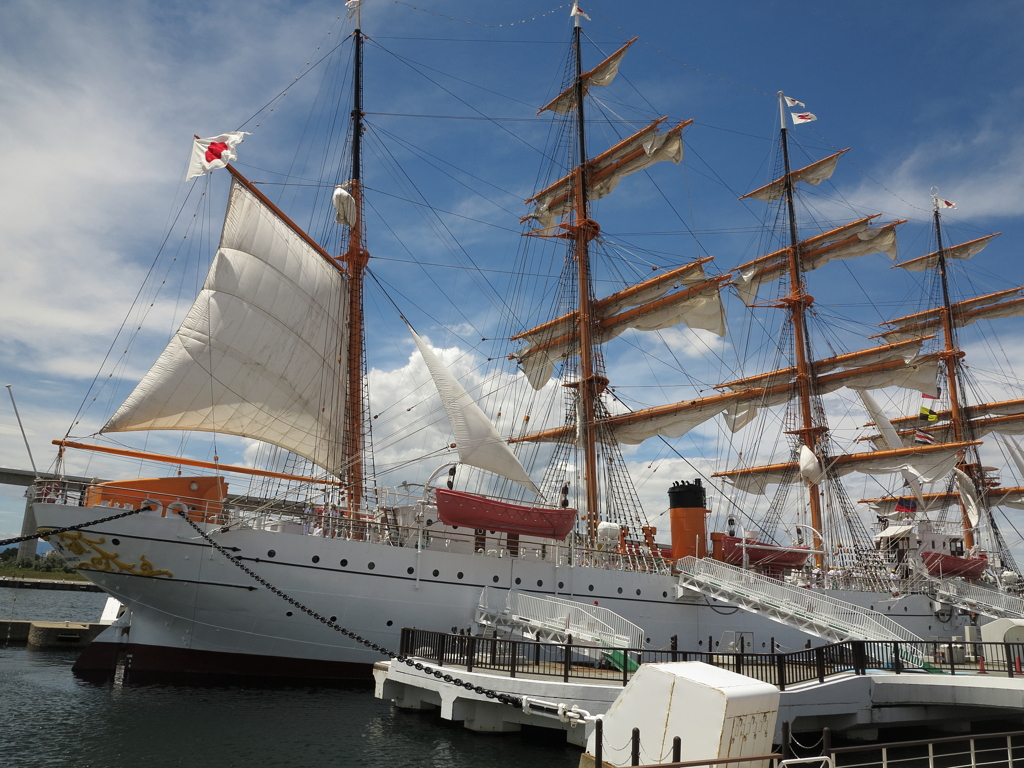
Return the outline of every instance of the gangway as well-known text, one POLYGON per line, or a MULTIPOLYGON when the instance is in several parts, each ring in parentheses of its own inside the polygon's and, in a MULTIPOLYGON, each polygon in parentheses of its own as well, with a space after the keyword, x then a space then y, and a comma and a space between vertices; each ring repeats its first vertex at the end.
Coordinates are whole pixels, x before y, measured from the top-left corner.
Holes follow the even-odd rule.
MULTIPOLYGON (((686 589, 699 592, 709 597, 731 603, 741 608, 832 642, 855 640, 922 642, 920 638, 888 617, 811 589, 795 587, 732 565, 709 559, 698 559, 692 556, 677 560, 676 567, 679 571, 679 595, 686 589)), ((924 667, 924 660, 911 646, 901 645, 900 655, 907 664, 924 667)))
POLYGON ((985 586, 956 579, 947 579, 937 583, 935 589, 935 598, 945 603, 990 617, 1019 619, 1024 618, 1024 598, 985 586))
MULTIPOLYGON (((509 590, 503 608, 490 605, 490 594, 486 587, 482 590, 476 613, 476 623, 483 629, 493 630, 497 634, 519 631, 543 642, 560 643, 573 642, 583 645, 600 646, 607 649, 638 648, 643 647, 644 632, 641 628, 608 609, 564 598, 524 594, 516 590, 509 590)), ((632 662, 623 660, 621 652, 610 650, 602 654, 615 666, 621 669, 621 664, 632 662)))

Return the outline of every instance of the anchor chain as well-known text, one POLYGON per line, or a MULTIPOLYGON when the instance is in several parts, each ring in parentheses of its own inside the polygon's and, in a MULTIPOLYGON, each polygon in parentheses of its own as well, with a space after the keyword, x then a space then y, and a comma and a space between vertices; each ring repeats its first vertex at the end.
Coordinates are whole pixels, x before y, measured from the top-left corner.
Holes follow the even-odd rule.
POLYGON ((390 658, 395 661, 416 669, 445 682, 519 709, 523 706, 522 698, 490 690, 463 680, 380 646, 341 626, 301 603, 270 583, 244 564, 240 555, 232 555, 227 548, 220 545, 182 511, 176 509, 175 513, 181 516, 207 543, 245 573, 261 585, 299 610, 330 628, 361 644, 390 658))
POLYGON ((126 517, 146 511, 150 511, 150 508, 145 507, 138 509, 130 510, 114 515, 89 522, 55 529, 48 529, 43 532, 4 540, 0 540, 0 547, 40 538, 45 539, 52 535, 66 532, 73 531, 126 517))

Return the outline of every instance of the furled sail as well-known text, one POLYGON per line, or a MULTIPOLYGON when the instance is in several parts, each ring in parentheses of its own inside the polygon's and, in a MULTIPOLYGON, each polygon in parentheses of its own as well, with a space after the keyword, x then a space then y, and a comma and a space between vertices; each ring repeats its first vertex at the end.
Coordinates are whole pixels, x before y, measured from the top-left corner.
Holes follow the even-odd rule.
MULTIPOLYGON (((1022 286, 951 304, 953 328, 962 328, 984 319, 997 319, 1024 315, 1024 286, 1022 286), (1004 301, 999 300, 1008 297, 1014 297, 1004 301)), ((932 332, 942 326, 942 309, 936 308, 882 323, 893 327, 877 335, 891 342, 901 341, 932 332)))
MULTIPOLYGON (((587 167, 587 198, 592 201, 602 199, 612 192, 622 178, 647 168, 661 161, 670 161, 677 164, 683 159, 681 132, 692 120, 684 121, 665 133, 657 133, 656 129, 666 118, 661 118, 588 162, 587 167)), ((572 172, 525 202, 534 204, 534 211, 525 218, 533 218, 544 228, 551 227, 557 219, 569 212, 573 206, 572 192, 577 172, 572 172)))
POLYGON ((457 380, 418 334, 410 328, 410 332, 430 372, 452 426, 460 461, 465 464, 492 472, 522 485, 535 493, 539 492, 519 460, 500 436, 492 423, 457 380))
MULTIPOLYGON (((1024 487, 1003 487, 988 489, 985 495, 986 501, 990 507, 1001 506, 1016 509, 1024 509, 1024 487)), ((951 493, 936 493, 923 495, 923 507, 919 502, 918 513, 936 511, 950 504, 958 504, 961 498, 957 492, 951 493)), ((896 514, 895 508, 899 500, 899 497, 882 497, 878 498, 862 499, 858 502, 866 504, 877 514, 892 517, 896 514)))
MULTIPOLYGON (((943 254, 947 259, 967 260, 980 252, 988 245, 990 240, 1002 233, 995 233, 990 235, 944 249, 943 254)), ((923 271, 936 268, 938 264, 939 251, 892 265, 910 271, 923 271)))
POLYGON ((101 431, 112 432, 147 430, 182 430, 226 433, 269 442, 308 459, 331 473, 339 474, 344 414, 340 404, 345 402, 347 331, 346 279, 327 254, 236 180, 232 184, 220 244, 204 286, 182 324, 151 369, 101 431))
MULTIPOLYGON (((591 86, 607 86, 614 80, 622 60, 627 50, 639 38, 633 38, 598 65, 589 71, 581 74, 579 79, 582 85, 583 94, 586 95, 591 86)), ((549 110, 559 114, 567 114, 576 107, 576 84, 575 82, 558 96, 539 110, 537 114, 549 110)))
MULTIPOLYGON (((975 441, 936 446, 917 446, 909 448, 854 454, 849 454, 832 457, 825 469, 830 475, 843 476, 855 472, 875 475, 907 472, 923 483, 933 482, 946 475, 954 468, 962 451, 966 448, 981 444, 975 441)), ((766 495, 768 486, 786 482, 793 482, 800 477, 798 462, 786 462, 778 464, 715 473, 712 477, 721 477, 738 490, 749 493, 766 495)))
MULTIPOLYGON (((906 221, 899 220, 877 228, 869 228, 868 223, 880 214, 876 214, 800 242, 801 269, 806 272, 818 269, 831 261, 862 256, 874 253, 884 253, 892 260, 896 260, 897 244, 895 228, 906 221)), ((779 278, 788 273, 788 247, 754 260, 735 269, 739 276, 733 282, 742 300, 749 306, 755 302, 760 287, 779 278)))
MULTIPOLYGON (((725 315, 720 295, 720 287, 730 276, 707 278, 701 266, 706 260, 688 265, 614 294, 594 304, 593 313, 597 321, 592 337, 594 343, 605 343, 629 329, 648 331, 660 330, 684 324, 692 328, 707 330, 725 336, 725 315)), ((578 352, 577 313, 573 312, 513 337, 512 341, 526 341, 526 345, 512 355, 521 365, 532 387, 540 390, 551 377, 556 363, 578 352)))
MULTIPOLYGON (((839 152, 791 173, 792 182, 804 182, 811 185, 818 185, 832 176, 839 158, 850 149, 844 149, 839 152)), ((781 198, 785 193, 785 177, 782 177, 739 198, 744 199, 750 197, 767 202, 781 198)))

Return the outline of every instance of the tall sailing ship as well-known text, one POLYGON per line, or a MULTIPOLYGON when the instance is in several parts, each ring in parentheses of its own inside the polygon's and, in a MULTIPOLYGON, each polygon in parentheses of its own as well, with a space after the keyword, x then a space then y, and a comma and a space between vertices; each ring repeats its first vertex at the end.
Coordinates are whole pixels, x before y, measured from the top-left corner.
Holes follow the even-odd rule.
MULTIPOLYGON (((963 414, 946 440, 841 455, 830 440, 820 397, 843 386, 861 390, 902 387, 934 395, 940 363, 955 367, 955 354, 923 352, 924 338, 895 339, 863 351, 815 359, 804 318, 811 304, 803 276, 832 260, 895 250, 894 223, 872 227, 876 215, 801 240, 794 205, 798 183, 818 184, 833 172, 838 154, 792 172, 782 122, 783 175, 749 196, 786 205, 789 245, 726 274, 708 275, 708 256, 600 297, 592 254, 602 240, 591 206, 632 174, 682 159, 685 121, 670 126, 662 117, 593 157, 587 147, 586 94, 613 81, 632 41, 589 70, 584 70, 579 12, 575 7, 571 66, 562 92, 541 110, 555 115, 569 167, 527 201, 524 260, 532 247, 563 248, 562 279, 552 301, 552 321, 510 329, 511 355, 527 385, 503 389, 518 399, 528 386, 566 418, 563 425, 524 426, 507 441, 425 341, 409 327, 436 385, 451 426, 459 462, 444 461, 422 486, 378 487, 374 473, 363 311, 368 252, 361 159, 363 35, 358 15, 353 35, 351 160, 331 199, 343 238, 335 257, 229 163, 231 186, 219 248, 199 296, 173 340, 102 431, 178 430, 241 435, 288 452, 289 464, 271 470, 151 454, 64 438, 59 452, 81 449, 168 463, 178 469, 172 477, 60 486, 60 499, 40 496, 34 506, 39 528, 50 530, 123 513, 119 519, 50 536, 51 543, 74 566, 126 605, 128 612, 82 655, 78 671, 106 670, 128 657, 133 673, 247 674, 326 678, 365 677, 378 654, 310 618, 242 572, 240 563, 285 594, 381 648, 396 648, 401 627, 470 628, 486 592, 518 590, 597 603, 644 628, 649 647, 709 647, 727 632, 747 634, 752 647, 804 645, 807 634, 679 589, 673 560, 688 556, 731 560, 799 584, 815 569, 841 561, 853 577, 834 593, 865 606, 900 600, 902 622, 922 636, 949 635, 958 627, 958 617, 937 617, 926 592, 893 596, 886 574, 896 555, 875 544, 854 509, 823 501, 823 488, 843 494, 838 477, 852 470, 907 474, 915 485, 938 479, 958 466, 982 499, 994 499, 991 485, 967 453, 978 446, 963 414), (659 546, 632 485, 620 446, 679 436, 719 415, 730 430, 739 431, 765 409, 793 402, 789 461, 723 471, 718 476, 743 492, 804 482, 809 536, 787 545, 777 534, 786 502, 781 492, 757 529, 714 533, 708 554, 704 487, 700 481, 675 486, 672 552, 659 546), (727 286, 752 305, 760 288, 781 277, 789 286, 772 305, 785 312, 795 362, 772 372, 727 382, 716 395, 631 411, 614 398, 602 349, 627 329, 652 332, 684 324, 722 337, 727 331, 721 293, 727 286), (227 476, 281 482, 287 491, 279 499, 230 489, 227 476), (522 464, 541 459, 547 467, 536 485, 522 464), (556 380, 565 400, 550 397, 556 380)), ((229 155, 238 135, 196 144, 209 165, 229 155)))

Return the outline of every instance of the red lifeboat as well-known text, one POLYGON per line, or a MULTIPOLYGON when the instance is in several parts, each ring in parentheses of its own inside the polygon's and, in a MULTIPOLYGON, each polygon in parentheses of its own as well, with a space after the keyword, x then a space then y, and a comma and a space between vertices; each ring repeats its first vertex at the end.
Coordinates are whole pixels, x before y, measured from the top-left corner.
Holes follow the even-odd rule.
POLYGON ((577 509, 522 505, 492 499, 474 494, 442 488, 436 488, 436 504, 440 520, 448 525, 535 536, 563 540, 573 528, 577 518, 577 509))
POLYGON ((810 554, 810 548, 806 546, 788 547, 760 542, 752 539, 747 539, 745 545, 740 537, 714 534, 721 537, 725 561, 731 564, 744 565, 744 550, 746 554, 746 562, 749 566, 768 567, 772 569, 803 568, 810 554))
POLYGON ((979 554, 974 557, 962 557, 930 551, 921 551, 921 557, 930 575, 938 577, 961 577, 971 579, 980 578, 988 565, 987 555, 979 554))

